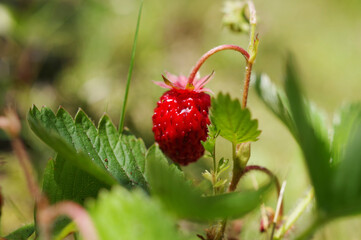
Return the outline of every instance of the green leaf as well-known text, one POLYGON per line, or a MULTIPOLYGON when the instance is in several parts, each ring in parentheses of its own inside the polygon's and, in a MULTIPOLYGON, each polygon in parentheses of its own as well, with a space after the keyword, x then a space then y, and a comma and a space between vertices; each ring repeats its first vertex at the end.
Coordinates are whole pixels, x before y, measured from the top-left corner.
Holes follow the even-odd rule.
MULTIPOLYGON (((42 108, 40 112, 35 106, 29 111, 28 118, 29 124, 34 133, 50 147, 57 152, 59 156, 73 165, 94 177, 99 181, 109 185, 111 185, 117 182, 109 175, 100 161, 92 156, 85 154, 86 150, 85 144, 89 144, 91 138, 89 135, 89 142, 82 142, 82 138, 79 136, 79 132, 71 116, 62 108, 59 108, 56 116, 49 108, 42 108)), ((83 114, 79 114, 79 116, 83 116, 83 114)))
MULTIPOLYGON (((84 201, 89 198, 96 198, 100 189, 109 188, 109 186, 104 184, 96 179, 92 176, 76 167, 68 161, 65 160, 58 155, 55 162, 52 158, 49 160, 45 169, 43 179, 43 191, 51 204, 65 200, 71 200, 84 205, 84 201)), ((67 217, 59 217, 54 223, 52 232, 54 236, 61 234, 65 229, 67 225, 71 222, 67 217)))
POLYGON ((262 196, 270 186, 270 182, 258 190, 252 190, 241 192, 230 193, 226 194, 208 197, 204 197, 201 191, 192 185, 174 165, 169 166, 165 157, 157 145, 153 145, 148 151, 147 156, 147 174, 152 193, 156 195, 161 200, 165 207, 175 213, 178 217, 196 220, 211 220, 225 218, 235 218, 243 216, 254 209, 260 204, 262 196))
POLYGON ((333 143, 333 157, 338 163, 333 183, 333 196, 330 198, 333 204, 332 207, 332 215, 344 215, 360 213, 361 211, 361 152, 360 148, 361 136, 361 104, 353 104, 343 108, 340 117, 340 121, 335 125, 333 143))
POLYGON ((141 239, 154 240, 158 240, 181 239, 176 229, 175 221, 168 215, 164 211, 159 204, 151 199, 143 192, 138 190, 131 192, 119 187, 114 187, 111 192, 102 192, 97 200, 89 202, 88 206, 90 213, 99 235, 99 239, 118 239, 137 240, 141 239))
MULTIPOLYGON (((34 132, 48 145, 56 151, 57 155, 55 159, 49 161, 44 173, 43 184, 43 191, 48 197, 50 202, 53 203, 65 200, 71 200, 83 204, 85 200, 90 197, 96 198, 100 189, 108 188, 118 182, 129 188, 136 186, 140 186, 147 190, 146 182, 144 177, 146 148, 142 140, 138 139, 129 134, 120 136, 108 117, 104 116, 100 121, 98 130, 89 119, 84 112, 80 110, 74 119, 61 107, 56 115, 49 108, 43 108, 40 112, 35 106, 30 112, 28 116, 29 123, 34 132)), ((60 232, 65 225, 69 223, 68 218, 62 218, 54 225, 60 232)))
POLYGON ((26 225, 16 230, 8 235, 4 237, 7 240, 27 240, 34 232, 35 231, 34 224, 28 224, 30 225, 26 225))
POLYGON ((202 142, 204 141, 201 142, 206 151, 208 151, 212 156, 214 153, 215 149, 216 139, 219 133, 215 126, 212 124, 210 124, 207 126, 208 130, 208 135, 206 141, 202 142))
POLYGON ((133 135, 119 135, 113 124, 107 116, 105 116, 100 120, 99 127, 99 137, 100 143, 99 154, 103 159, 107 159, 106 165, 109 172, 124 186, 130 188, 137 185, 147 190, 147 183, 144 175, 145 167, 145 160, 146 148, 144 142, 140 139, 135 138, 133 135))
POLYGON ((229 94, 225 95, 224 96, 221 92, 217 97, 212 100, 211 117, 212 122, 220 132, 220 135, 235 144, 252 141, 257 141, 259 136, 261 132, 258 128, 258 121, 254 119, 252 121, 250 112, 247 108, 243 110, 238 100, 231 100, 229 94))
MULTIPOLYGON (((298 133, 295 124, 294 118, 290 110, 290 105, 289 100, 281 89, 279 89, 270 81, 269 77, 265 74, 258 75, 254 84, 256 92, 261 99, 266 105, 286 126, 297 141, 299 141, 298 133)), ((310 121, 314 128, 323 139, 327 142, 328 140, 328 131, 325 122, 325 114, 312 103, 302 98, 304 103, 304 109, 307 114, 310 121)))
POLYGON ((307 164, 311 180, 314 186, 319 209, 328 209, 330 193, 330 183, 332 175, 330 164, 330 149, 329 142, 327 138, 327 132, 321 117, 317 116, 315 111, 312 111, 310 105, 305 104, 299 85, 299 76, 294 66, 292 57, 289 57, 286 67, 286 71, 285 88, 287 97, 289 101, 290 111, 293 117, 296 135, 296 138, 301 148, 307 164))
POLYGON ((84 171, 76 167, 68 161, 58 155, 55 160, 50 159, 44 172, 43 183, 43 191, 47 196, 51 204, 64 200, 71 200, 76 202, 83 205, 85 199, 91 197, 96 197, 100 189, 105 188, 109 188, 109 186, 99 181, 91 175, 84 171))
POLYGON ((289 129, 299 144, 301 148, 306 161, 312 183, 314 187, 319 211, 319 220, 322 222, 338 217, 347 215, 356 214, 361 212, 361 157, 360 145, 361 139, 361 103, 353 104, 343 107, 340 113, 335 116, 334 125, 334 132, 331 144, 328 135, 328 130, 324 120, 324 115, 314 105, 303 98, 299 85, 300 80, 293 63, 293 59, 290 57, 287 62, 285 88, 286 95, 281 91, 276 89, 265 75, 259 76, 256 81, 256 89, 258 94, 265 103, 275 114, 289 129))
MULTIPOLYGON (((149 176, 149 164, 152 164, 148 162, 151 161, 155 159, 160 162, 161 165, 169 165, 169 162, 167 158, 160 149, 158 145, 159 144, 153 144, 148 150, 146 154, 146 176, 148 180, 149 178, 154 175, 149 176)), ((169 167, 172 169, 173 173, 179 177, 184 177, 184 174, 178 166, 172 163, 171 164, 169 167)))
POLYGON ((259 96, 266 105, 288 128, 300 146, 306 161, 312 182, 315 188, 316 196, 318 203, 321 208, 327 208, 330 189, 329 185, 332 173, 330 166, 330 148, 327 127, 325 123, 324 116, 320 110, 315 107, 315 105, 305 100, 301 92, 299 85, 299 77, 294 67, 292 58, 290 57, 287 62, 286 71, 285 87, 286 93, 278 89, 272 84, 267 76, 263 74, 258 76, 255 83, 255 88, 259 96))
POLYGON ((217 172, 216 178, 217 178, 225 171, 230 167, 229 160, 230 159, 227 159, 221 158, 219 161, 217 169, 218 174, 217 172))
MULTIPOLYGON (((144 176, 146 147, 141 139, 137 139, 132 135, 124 135, 120 136, 108 116, 103 116, 99 123, 98 130, 82 110, 79 110, 74 119, 62 108, 59 109, 56 115, 48 108, 43 108, 40 112, 35 106, 29 111, 28 120, 30 125, 35 134, 58 153, 58 158, 62 159, 67 163, 64 165, 70 164, 87 173, 97 180, 109 186, 117 182, 129 188, 137 186, 147 189, 147 184, 144 176)), ((64 171, 65 175, 68 172, 64 171)))
POLYGON ((359 124, 361 117, 361 104, 350 104, 342 107, 339 113, 335 114, 334 119, 334 127, 333 125, 334 132, 332 140, 332 165, 338 165, 345 156, 345 148, 348 142, 350 135, 354 129, 355 125, 359 124))
POLYGON ((292 134, 296 137, 295 133, 296 133, 295 127, 294 125, 294 121, 289 109, 289 103, 283 91, 279 89, 271 82, 269 77, 265 74, 260 74, 262 75, 257 75, 255 83, 255 89, 258 95, 261 99, 272 112, 286 125, 292 134))

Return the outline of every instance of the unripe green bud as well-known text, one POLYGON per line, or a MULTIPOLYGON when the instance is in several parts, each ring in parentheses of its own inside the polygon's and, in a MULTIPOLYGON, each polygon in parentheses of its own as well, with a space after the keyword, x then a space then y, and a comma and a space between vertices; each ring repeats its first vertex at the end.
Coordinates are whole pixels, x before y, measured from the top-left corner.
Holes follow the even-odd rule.
POLYGON ((250 28, 249 24, 249 20, 247 16, 246 17, 247 6, 246 2, 236 1, 226 1, 223 10, 224 16, 222 21, 225 26, 229 27, 231 31, 242 33, 244 32, 248 33, 250 28))
POLYGON ((251 143, 249 142, 245 142, 247 143, 242 143, 237 145, 236 150, 236 158, 239 163, 240 167, 243 169, 247 164, 250 158, 251 152, 251 143))

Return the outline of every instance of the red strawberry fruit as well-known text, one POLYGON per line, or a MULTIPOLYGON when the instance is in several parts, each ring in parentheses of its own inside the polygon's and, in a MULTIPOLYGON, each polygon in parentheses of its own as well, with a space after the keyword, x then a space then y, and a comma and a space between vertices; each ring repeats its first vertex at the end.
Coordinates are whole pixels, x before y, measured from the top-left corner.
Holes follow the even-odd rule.
POLYGON ((153 115, 153 131, 155 136, 155 140, 159 145, 163 152, 175 162, 184 165, 197 161, 204 153, 204 148, 201 142, 206 140, 208 131, 207 126, 210 122, 208 115, 210 104, 210 96, 204 92, 209 90, 202 87, 210 80, 212 74, 200 79, 195 79, 194 84, 189 82, 185 76, 177 76, 167 73, 166 76, 163 76, 164 82, 155 82, 159 86, 170 89, 164 93, 158 102, 153 115))

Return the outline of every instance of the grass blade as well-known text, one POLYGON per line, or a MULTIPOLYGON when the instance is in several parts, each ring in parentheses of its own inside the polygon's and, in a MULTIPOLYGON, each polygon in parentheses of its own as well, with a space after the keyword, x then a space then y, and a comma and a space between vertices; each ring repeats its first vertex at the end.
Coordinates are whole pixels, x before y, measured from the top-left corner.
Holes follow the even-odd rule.
POLYGON ((132 75, 134 63, 136 48, 137 41, 140 23, 141 16, 143 4, 143 0, 141 0, 138 16, 135 34, 133 44, 131 56, 130 64, 128 72, 127 81, 125 92, 122 109, 121 117, 119 123, 119 130, 118 128, 119 133, 122 133, 124 126, 125 113, 128 96, 130 84, 130 82, 132 75))

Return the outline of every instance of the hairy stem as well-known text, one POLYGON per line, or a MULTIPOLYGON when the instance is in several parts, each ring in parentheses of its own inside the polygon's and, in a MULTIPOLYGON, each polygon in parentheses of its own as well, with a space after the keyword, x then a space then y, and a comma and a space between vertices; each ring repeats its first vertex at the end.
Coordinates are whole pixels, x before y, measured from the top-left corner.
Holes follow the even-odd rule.
MULTIPOLYGON (((248 96, 249 87, 251 76, 252 69, 257 53, 258 42, 259 44, 258 38, 255 34, 256 24, 256 14, 255 7, 252 1, 247 1, 248 7, 250 14, 250 40, 249 45, 248 52, 242 48, 232 45, 223 45, 215 48, 211 50, 202 56, 197 63, 197 64, 193 69, 189 77, 188 81, 188 85, 192 85, 192 84, 197 72, 205 61, 216 52, 224 50, 229 49, 235 50, 241 52, 247 61, 243 91, 242 106, 244 108, 246 108, 248 96)), ((236 144, 232 143, 233 164, 232 179, 228 191, 231 192, 235 191, 237 187, 239 181, 243 175, 252 169, 241 165, 236 156, 236 144)), ((225 228, 226 230, 227 219, 224 219, 221 224, 221 228, 217 235, 216 239, 223 239, 225 228)), ((279 193, 280 188, 278 180, 276 178, 276 184, 278 192, 279 193)), ((265 169, 267 174, 271 174, 273 178, 274 177, 272 173, 267 169, 265 169)), ((280 213, 282 217, 283 209, 283 201, 282 203, 280 213)), ((258 167, 262 169, 263 172, 263 167, 258 167)))
POLYGON ((256 12, 255 7, 252 1, 248 1, 247 3, 250 14, 250 38, 248 50, 250 56, 247 63, 245 77, 243 91, 242 106, 244 109, 247 105, 248 93, 249 89, 249 85, 251 77, 251 73, 252 69, 257 53, 258 42, 259 42, 257 37, 255 33, 257 21, 256 18, 256 12))
POLYGON ((249 86, 253 64, 252 62, 248 62, 246 67, 246 71, 244 85, 243 90, 242 107, 242 108, 246 108, 248 96, 249 86))
POLYGON ((220 45, 222 46, 218 46, 210 50, 201 57, 196 64, 192 70, 188 78, 188 85, 192 85, 196 75, 200 68, 207 59, 214 54, 220 51, 227 50, 234 50, 240 52, 245 58, 247 62, 250 56, 248 52, 244 49, 238 46, 234 45, 220 45))

